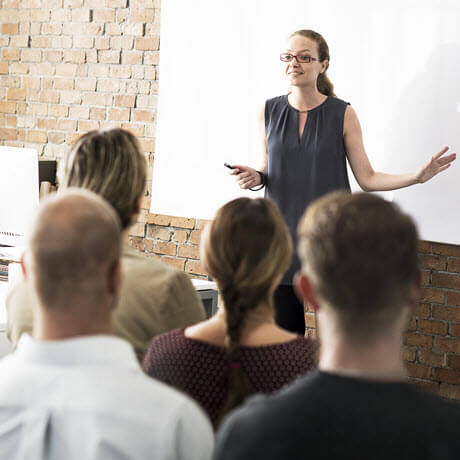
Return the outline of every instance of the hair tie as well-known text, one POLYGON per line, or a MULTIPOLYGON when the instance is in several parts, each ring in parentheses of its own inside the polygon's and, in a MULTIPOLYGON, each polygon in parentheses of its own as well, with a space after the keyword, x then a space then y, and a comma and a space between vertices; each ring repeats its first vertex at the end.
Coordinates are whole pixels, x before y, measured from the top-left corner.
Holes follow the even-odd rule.
POLYGON ((240 369, 241 367, 241 362, 239 361, 233 361, 231 364, 231 368, 234 369, 240 369))

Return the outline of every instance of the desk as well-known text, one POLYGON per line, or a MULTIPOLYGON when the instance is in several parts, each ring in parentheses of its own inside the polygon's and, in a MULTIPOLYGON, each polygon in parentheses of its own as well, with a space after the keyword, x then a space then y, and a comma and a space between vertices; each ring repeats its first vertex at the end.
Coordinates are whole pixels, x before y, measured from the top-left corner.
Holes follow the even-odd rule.
POLYGON ((204 306, 207 318, 212 317, 217 310, 218 293, 216 283, 211 281, 196 279, 192 279, 192 282, 202 301, 204 306))

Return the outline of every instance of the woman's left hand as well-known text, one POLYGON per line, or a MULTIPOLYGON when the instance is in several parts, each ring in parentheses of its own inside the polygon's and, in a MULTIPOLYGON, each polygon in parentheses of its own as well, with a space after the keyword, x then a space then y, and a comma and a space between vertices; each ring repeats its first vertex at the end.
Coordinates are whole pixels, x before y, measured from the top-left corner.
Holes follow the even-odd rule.
POLYGON ((424 165, 420 168, 416 174, 417 183, 425 183, 439 173, 449 168, 452 163, 456 158, 456 152, 446 156, 442 156, 448 151, 448 147, 444 147, 441 151, 431 157, 431 159, 424 165))

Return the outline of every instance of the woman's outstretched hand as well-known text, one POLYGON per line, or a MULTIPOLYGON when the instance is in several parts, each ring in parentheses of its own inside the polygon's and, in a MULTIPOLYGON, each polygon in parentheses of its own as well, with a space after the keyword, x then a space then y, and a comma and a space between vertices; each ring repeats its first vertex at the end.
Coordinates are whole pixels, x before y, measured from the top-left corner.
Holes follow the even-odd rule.
POLYGON ((235 169, 230 172, 230 175, 235 175, 238 183, 239 187, 243 189, 247 189, 255 187, 261 184, 261 177, 259 173, 254 169, 250 167, 241 165, 233 165, 235 169))
POLYGON ((448 151, 448 147, 444 147, 441 151, 436 154, 432 156, 430 160, 417 171, 416 178, 418 183, 425 183, 439 173, 445 170, 450 167, 452 163, 456 158, 456 152, 446 156, 442 156, 448 151))

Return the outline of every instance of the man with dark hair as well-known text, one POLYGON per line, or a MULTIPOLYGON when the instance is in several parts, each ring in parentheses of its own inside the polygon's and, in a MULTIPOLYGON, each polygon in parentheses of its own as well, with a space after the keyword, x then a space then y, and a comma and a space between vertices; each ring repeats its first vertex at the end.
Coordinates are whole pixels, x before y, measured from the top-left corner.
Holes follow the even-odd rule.
POLYGON ((121 232, 119 219, 112 207, 99 196, 86 190, 71 188, 44 201, 37 216, 23 264, 25 277, 36 297, 33 337, 23 333, 15 352, 0 361, 0 459, 90 460, 103 459, 210 459, 213 443, 213 433, 209 422, 196 404, 178 392, 146 376, 141 370, 133 348, 127 341, 112 335, 111 315, 120 287, 121 232))
POLYGON ((307 209, 298 227, 299 242, 298 251, 302 264, 301 272, 296 275, 297 293, 315 310, 321 346, 318 371, 301 378, 292 385, 273 396, 252 398, 246 405, 229 416, 218 433, 215 459, 323 459, 456 459, 460 457, 460 406, 449 403, 436 396, 422 392, 408 383, 401 355, 401 339, 419 294, 420 274, 417 264, 417 233, 413 221, 393 204, 373 195, 336 192, 319 199, 307 209))

